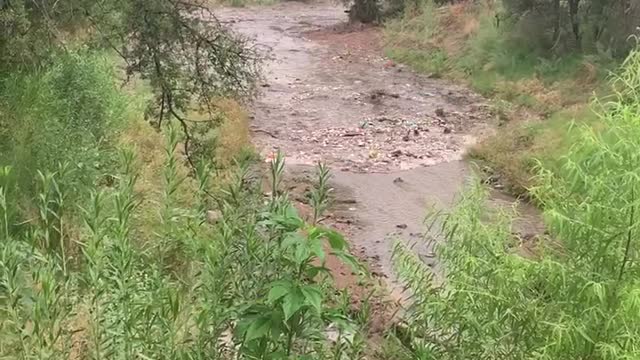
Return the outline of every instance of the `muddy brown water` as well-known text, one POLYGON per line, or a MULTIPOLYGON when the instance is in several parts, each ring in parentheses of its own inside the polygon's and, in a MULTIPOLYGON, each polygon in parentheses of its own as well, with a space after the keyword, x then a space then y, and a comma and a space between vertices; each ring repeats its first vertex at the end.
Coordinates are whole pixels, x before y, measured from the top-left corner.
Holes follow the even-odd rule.
MULTIPOLYGON (((313 163, 324 161, 333 169, 332 185, 335 189, 335 207, 331 210, 333 218, 350 224, 350 243, 383 275, 392 281, 391 246, 396 238, 419 242, 424 228, 423 222, 428 208, 446 209, 452 205, 470 175, 469 167, 462 159, 467 148, 489 130, 487 105, 483 99, 466 88, 418 74, 383 57, 380 50, 380 33, 376 29, 345 26, 347 18, 344 8, 335 4, 287 2, 268 7, 226 8, 215 11, 220 20, 235 30, 253 38, 257 46, 269 53, 261 94, 252 106, 254 143, 267 161, 277 149, 286 154, 290 177, 311 176, 313 163)), ((514 200, 501 195, 495 202, 509 204, 514 200)), ((522 212, 535 217, 535 210, 525 207, 522 212)), ((417 247, 416 251, 427 253, 431 250, 417 247)), ((532 228, 537 227, 537 221, 532 220, 532 228)))

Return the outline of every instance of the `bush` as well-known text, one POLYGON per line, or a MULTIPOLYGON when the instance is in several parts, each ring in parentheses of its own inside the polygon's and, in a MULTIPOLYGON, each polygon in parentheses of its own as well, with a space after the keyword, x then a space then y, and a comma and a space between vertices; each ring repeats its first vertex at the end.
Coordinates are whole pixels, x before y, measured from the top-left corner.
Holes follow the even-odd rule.
MULTIPOLYGON (((95 189, 83 214, 84 223, 76 233, 59 233, 60 224, 70 219, 49 201, 38 203, 38 214, 52 215, 53 222, 35 221, 32 230, 16 236, 7 231, 5 192, 0 176, 0 357, 28 359, 286 359, 363 359, 364 345, 356 321, 349 318, 349 299, 342 301, 336 296, 325 262, 330 255, 356 266, 354 259, 347 251, 344 239, 335 232, 303 221, 292 206, 283 187, 277 187, 266 202, 261 189, 248 186, 246 169, 239 169, 234 180, 222 192, 209 193, 207 168, 197 174, 198 188, 191 187, 178 172, 177 133, 169 127, 163 177, 160 199, 154 208, 158 223, 151 238, 141 241, 135 219, 141 215, 140 196, 136 184, 139 178, 133 152, 124 150, 117 182, 112 188, 95 189), (181 187, 193 192, 198 203, 205 203, 210 195, 216 198, 220 215, 214 220, 208 219, 207 207, 179 205, 175 198, 181 187), (61 241, 49 246, 51 233, 59 234, 61 241), (68 245, 80 244, 80 252, 70 253, 68 245), (336 333, 331 344, 326 329, 330 326, 336 333)), ((279 155, 271 165, 273 184, 281 184, 284 167, 284 159, 279 155)), ((64 176, 48 175, 50 185, 65 183, 64 176)), ((326 183, 319 182, 313 193, 326 193, 326 183)), ((38 198, 47 198, 47 192, 40 192, 38 198)))
POLYGON ((584 50, 590 52, 606 52, 613 56, 622 57, 627 54, 633 44, 627 41, 629 36, 635 33, 637 24, 635 20, 640 14, 640 6, 633 2, 593 0, 537 0, 533 1, 517 0, 503 0, 505 12, 510 21, 515 25, 515 33, 517 37, 524 37, 531 46, 546 53, 552 52, 559 53, 575 50, 584 50))
POLYGON ((404 341, 418 359, 457 359, 472 358, 495 359, 636 359, 640 354, 640 286, 637 280, 640 273, 638 233, 640 200, 637 187, 640 176, 640 156, 637 151, 640 146, 640 97, 638 93, 640 54, 636 49, 629 57, 614 83, 618 91, 616 98, 597 106, 604 125, 599 129, 584 127, 577 129, 579 138, 554 172, 542 168, 539 174, 541 185, 532 192, 543 208, 548 234, 522 238, 511 230, 511 215, 502 213, 489 215, 484 207, 485 195, 479 186, 465 196, 456 209, 443 222, 439 236, 445 239, 436 246, 446 280, 441 286, 433 279, 434 275, 410 249, 400 243, 396 250, 396 263, 402 278, 409 283, 416 299, 409 324, 409 340, 404 341))
POLYGON ((123 120, 126 104, 114 81, 111 62, 102 55, 80 51, 57 56, 50 65, 34 73, 15 72, 2 80, 0 92, 0 129, 0 165, 10 165, 14 168, 12 173, 21 192, 28 197, 33 197, 37 171, 47 172, 56 171, 60 164, 68 163, 73 173, 71 177, 73 186, 93 184, 101 175, 112 168, 115 136, 123 120))

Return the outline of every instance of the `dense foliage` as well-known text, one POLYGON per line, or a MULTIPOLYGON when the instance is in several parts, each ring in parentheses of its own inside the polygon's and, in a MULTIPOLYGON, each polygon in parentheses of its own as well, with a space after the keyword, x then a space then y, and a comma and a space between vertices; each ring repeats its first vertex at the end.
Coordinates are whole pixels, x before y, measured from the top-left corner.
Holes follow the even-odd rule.
POLYGON ((58 54, 84 46, 94 49, 106 48, 115 51, 124 62, 127 76, 136 76, 148 81, 156 95, 148 114, 159 125, 165 118, 178 119, 185 135, 184 145, 185 153, 190 154, 191 133, 188 124, 188 112, 196 110, 207 115, 210 121, 216 121, 216 110, 212 102, 217 97, 245 97, 251 95, 258 72, 259 55, 245 38, 227 29, 220 23, 202 0, 156 0, 150 1, 112 0, 102 1, 67 0, 57 1, 13 0, 2 2, 0 8, 0 74, 19 71, 31 71, 51 65, 58 54))
MULTIPOLYGON (((83 226, 68 234, 72 204, 66 201, 69 195, 64 172, 44 173, 39 178, 38 218, 29 223, 30 231, 13 234, 10 227, 17 220, 12 213, 14 202, 6 180, 12 169, 4 168, 0 178, 0 353, 3 358, 36 359, 142 359, 257 359, 308 358, 357 359, 363 351, 355 323, 349 319, 347 305, 332 295, 330 280, 324 264, 327 256, 335 256, 357 267, 340 234, 304 222, 290 204, 285 193, 278 187, 264 204, 259 189, 247 185, 247 169, 242 167, 234 182, 215 195, 221 211, 220 218, 207 221, 207 206, 181 206, 177 194, 188 183, 179 175, 176 154, 178 135, 170 128, 167 138, 163 185, 152 237, 147 239, 140 231, 139 212, 142 194, 135 188, 139 177, 132 151, 123 151, 117 181, 113 188, 93 189, 89 206, 82 209, 83 226), (329 326, 338 334, 333 343, 326 340, 329 326)), ((199 167, 195 203, 208 203, 209 167, 199 167)), ((284 160, 279 156, 271 165, 274 185, 281 183, 284 160)), ((316 188, 315 194, 326 193, 326 189, 316 188)), ((316 194, 317 204, 326 201, 316 194)))
MULTIPOLYGON (((539 56, 548 56, 573 52, 604 53, 612 57, 624 57, 635 44, 629 40, 629 36, 636 34, 640 15, 640 5, 634 1, 582 0, 501 0, 498 5, 493 0, 460 1, 452 0, 356 0, 346 2, 351 4, 350 19, 354 21, 376 22, 401 13, 405 10, 416 11, 428 4, 440 5, 461 3, 500 9, 494 14, 493 25, 499 28, 504 28, 510 39, 524 43, 539 56)), ((434 10, 428 6, 427 10, 434 10)), ((433 17, 434 13, 427 16, 433 17)))
MULTIPOLYGON (((312 212, 308 223, 293 209, 283 184, 284 160, 280 154, 269 164, 271 192, 265 195, 251 174, 248 162, 240 161, 231 181, 213 185, 216 162, 195 163, 192 154, 204 161, 224 140, 212 139, 209 126, 219 121, 220 97, 244 98, 252 94, 259 56, 245 39, 225 29, 200 1, 163 0, 61 1, 0 0, 0 335, 0 358, 30 359, 366 359, 365 333, 367 307, 352 309, 349 296, 336 293, 326 263, 330 257, 351 265, 355 274, 361 271, 341 235, 318 224, 328 206, 330 170, 319 164, 316 185, 308 194, 312 212), (119 88, 112 54, 120 57, 125 77, 140 78, 153 92, 148 113, 160 132, 138 141, 143 150, 121 149, 123 133, 129 120, 133 96, 139 89, 119 88), (147 156, 157 168, 144 169, 138 158, 147 156), (160 138, 166 141, 163 149, 147 155, 160 138), (208 140, 193 144, 195 134, 204 134, 208 140)), ((400 242, 394 251, 398 274, 412 292, 412 304, 395 335, 399 347, 388 358, 427 359, 632 359, 640 357, 640 271, 638 237, 640 146, 640 51, 633 51, 612 83, 615 95, 594 104, 603 126, 574 128, 580 138, 556 170, 540 169, 540 186, 531 191, 544 211, 548 233, 528 238, 512 232, 510 214, 487 212, 481 186, 470 190, 451 214, 435 222, 441 225, 436 250, 441 265, 434 273, 411 248, 400 242)), ((594 46, 622 53, 629 28, 623 20, 636 9, 629 2, 503 0, 510 30, 526 30, 531 18, 542 21, 524 35, 539 38, 545 51, 594 46)), ((362 13, 353 10, 352 17, 369 16, 371 21, 379 20, 380 3, 363 1, 362 13)), ((480 58, 489 51, 474 50, 466 58, 480 58)), ((445 64, 446 56, 433 53, 434 62, 445 64)), ((479 69, 467 63, 462 69, 469 72, 479 69)))
POLYGON ((320 166, 317 188, 312 191, 314 224, 304 223, 280 187, 285 160, 280 156, 272 163, 273 193, 265 200, 259 184, 249 180, 248 155, 241 153, 246 125, 235 101, 250 97, 258 74, 258 54, 243 37, 223 27, 202 1, 154 0, 150 1, 2 0, 0 4, 0 330, 0 357, 20 359, 205 359, 227 358, 270 359, 307 357, 340 359, 360 357, 363 351, 359 326, 349 318, 348 298, 335 297, 325 260, 331 255, 359 268, 340 235, 315 224, 326 208, 328 169, 320 166), (162 135, 136 128, 141 113, 137 106, 149 102, 148 116, 162 135), (234 178, 222 184, 211 184, 221 165, 234 174, 231 158, 243 161, 234 178), (117 80, 123 76, 136 82, 120 88, 117 80), (235 133, 236 138, 210 140, 212 136, 235 133), (193 142, 196 132, 208 141, 193 142), (213 160, 221 150, 234 152, 213 160), (192 151, 204 162, 196 166, 192 151), (157 140, 166 139, 164 150, 157 140), (125 68, 117 72, 114 62, 125 68), (143 151, 128 149, 127 143, 143 151))
MULTIPOLYGON (((75 172, 66 180, 70 186, 92 184, 100 179, 103 174, 114 168, 115 138, 125 119, 126 104, 114 81, 114 73, 111 63, 101 54, 82 51, 57 55, 51 61, 51 65, 34 72, 13 72, 0 81, 0 166, 12 166, 11 179, 16 185, 16 190, 27 196, 35 194, 35 180, 38 171, 57 171, 60 163, 69 163, 75 172)), ((29 198, 20 198, 23 206, 29 202, 29 198)))
POLYGON ((639 79, 640 53, 636 50, 630 56, 613 84, 618 92, 614 98, 596 106, 602 119, 602 129, 579 128, 580 139, 562 161, 563 165, 558 172, 540 170, 541 185, 533 191, 544 211, 548 234, 523 238, 512 232, 510 216, 501 213, 487 218, 483 192, 480 188, 466 195, 454 212, 444 219, 440 235, 447 240, 436 247, 444 271, 444 283, 433 279, 434 275, 409 248, 398 243, 396 260, 400 274, 414 292, 416 301, 408 326, 410 335, 406 343, 415 357, 422 359, 450 359, 473 358, 496 359, 636 359, 640 354, 640 288, 637 280, 639 271, 637 234, 639 225, 637 185, 640 160, 637 152, 640 126, 640 99, 637 92, 639 79))
POLYGON ((503 0, 504 7, 506 16, 516 24, 516 31, 542 50, 560 52, 576 49, 582 49, 592 51, 607 51, 616 56, 624 56, 634 44, 628 41, 628 37, 636 32, 638 15, 640 15, 640 7, 635 1, 579 0, 540 0, 534 1, 512 0, 503 0))

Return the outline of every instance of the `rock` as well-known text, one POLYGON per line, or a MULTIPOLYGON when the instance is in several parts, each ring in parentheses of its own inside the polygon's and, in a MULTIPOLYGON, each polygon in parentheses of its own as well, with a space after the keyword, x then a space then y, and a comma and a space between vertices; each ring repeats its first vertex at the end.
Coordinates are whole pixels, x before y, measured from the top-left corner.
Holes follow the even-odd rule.
POLYGON ((339 339, 341 333, 339 329, 334 325, 333 324, 326 328, 324 332, 326 339, 332 343, 337 343, 339 339))
POLYGON ((414 129, 413 132, 414 136, 419 136, 420 134, 418 129, 414 129))
POLYGON ((502 184, 494 184, 493 187, 494 189, 498 190, 502 190, 506 187, 502 184))
POLYGON ((207 221, 211 224, 215 224, 223 217, 222 213, 218 210, 208 210, 207 213, 206 218, 207 216, 207 221))
POLYGON ((403 151, 398 149, 391 152, 391 154, 392 157, 397 157, 401 156, 403 152, 401 152, 403 151))
POLYGON ((393 182, 394 183, 402 183, 405 181, 400 177, 398 177, 394 179, 393 182))
POLYGON ((408 142, 410 139, 409 135, 404 135, 402 138, 403 141, 408 142))
POLYGON ((490 175, 486 180, 487 183, 492 184, 498 183, 499 179, 500 181, 500 176, 496 175, 490 175))
POLYGON ((364 133, 356 132, 346 132, 341 135, 344 137, 349 137, 362 136, 363 134, 364 133))
POLYGON ((436 116, 441 117, 441 118, 446 117, 445 111, 441 108, 437 108, 435 111, 436 116))
POLYGON ((396 227, 400 229, 406 229, 408 227, 407 224, 397 224, 396 227))
POLYGON ((356 204, 357 202, 357 200, 353 199, 340 199, 335 201, 336 203, 345 204, 356 204))
POLYGON ((445 134, 450 134, 452 131, 453 130, 449 127, 444 127, 443 132, 445 134))

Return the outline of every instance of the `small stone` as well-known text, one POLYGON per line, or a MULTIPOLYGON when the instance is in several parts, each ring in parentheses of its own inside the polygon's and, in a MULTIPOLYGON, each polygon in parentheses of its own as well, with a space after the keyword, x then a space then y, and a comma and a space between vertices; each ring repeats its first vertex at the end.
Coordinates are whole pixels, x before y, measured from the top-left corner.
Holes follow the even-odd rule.
POLYGON ((414 129, 413 132, 414 136, 419 136, 420 134, 418 129, 414 129))
POLYGON ((441 108, 437 108, 435 111, 436 116, 440 117, 444 117, 446 116, 445 111, 441 108))
POLYGON ((403 141, 408 142, 410 139, 409 135, 404 135, 402 138, 403 141))
POLYGON ((397 150, 392 151, 391 154, 392 157, 398 157, 402 155, 402 150, 397 149, 397 150))
POLYGON ((408 227, 407 224, 397 224, 396 227, 400 229, 406 229, 408 227))
POLYGON ((502 190, 506 187, 502 184, 494 184, 493 187, 494 189, 498 190, 502 190))
POLYGON ((445 134, 450 134, 452 131, 453 130, 449 127, 444 127, 443 132, 445 134))
POLYGON ((207 221, 211 224, 215 224, 223 217, 222 213, 218 210, 211 210, 207 211, 207 221))
POLYGON ((500 179, 500 177, 496 175, 492 175, 488 177, 486 181, 487 183, 492 184, 498 183, 498 182, 500 179))
POLYGON ((398 177, 394 179, 393 182, 394 183, 402 183, 405 181, 400 177, 398 177))

